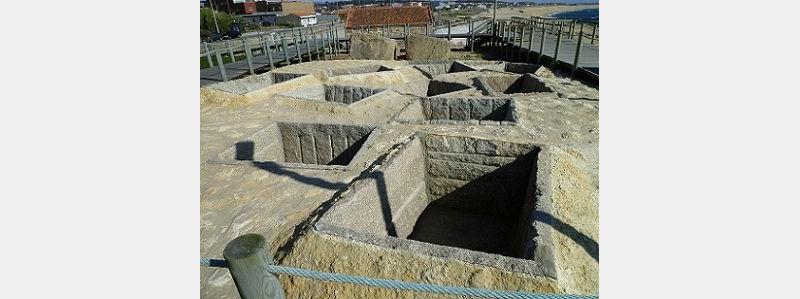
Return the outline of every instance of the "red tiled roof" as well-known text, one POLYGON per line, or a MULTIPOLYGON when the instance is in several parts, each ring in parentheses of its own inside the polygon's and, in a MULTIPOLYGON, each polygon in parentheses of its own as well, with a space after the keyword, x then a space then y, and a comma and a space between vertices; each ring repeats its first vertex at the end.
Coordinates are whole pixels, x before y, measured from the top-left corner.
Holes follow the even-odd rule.
POLYGON ((348 9, 347 15, 345 23, 346 28, 357 28, 369 26, 398 25, 425 25, 431 23, 432 19, 432 15, 429 6, 383 6, 381 7, 376 7, 352 8, 348 9))

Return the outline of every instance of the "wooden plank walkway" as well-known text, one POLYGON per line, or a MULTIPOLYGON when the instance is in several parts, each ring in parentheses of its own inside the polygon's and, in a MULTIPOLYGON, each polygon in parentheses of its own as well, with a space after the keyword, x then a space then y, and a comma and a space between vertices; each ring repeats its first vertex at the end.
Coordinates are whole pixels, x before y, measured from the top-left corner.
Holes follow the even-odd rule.
MULTIPOLYGON (((322 51, 327 44, 318 39, 315 46, 313 39, 309 42, 298 42, 296 48, 293 41, 287 43, 286 52, 283 51, 282 47, 270 47, 269 50, 272 56, 273 64, 276 68, 287 65, 286 58, 287 54, 291 63, 299 62, 297 50, 299 50, 303 62, 309 61, 309 51, 315 60, 319 60, 323 59, 324 55, 322 51)), ((223 80, 217 64, 216 60, 212 54, 212 60, 214 60, 214 66, 200 70, 200 86, 222 82, 223 80)), ((249 68, 247 60, 242 60, 223 64, 225 72, 229 80, 249 74, 249 68)), ((253 53, 252 58, 253 69, 258 72, 269 70, 270 66, 268 56, 261 52, 263 48, 260 47, 251 49, 253 53)), ((328 49, 327 55, 330 55, 330 49, 328 49)))
MULTIPOLYGON (((512 47, 514 56, 511 58, 523 57, 527 54, 529 54, 528 62, 536 62, 538 57, 542 39, 542 31, 538 30, 534 32, 533 42, 530 43, 530 36, 528 31, 521 37, 517 34, 512 34, 512 41, 505 43, 512 47), (530 45, 530 53, 528 53, 528 47, 530 45)), ((581 45, 580 56, 578 66, 594 74, 599 76, 599 46, 590 44, 589 39, 584 38, 581 45)), ((557 60, 561 63, 572 66, 575 58, 575 53, 578 45, 578 41, 562 36, 561 43, 558 50, 558 55, 557 60)), ((555 54, 557 36, 553 34, 547 34, 544 43, 543 54, 548 58, 552 58, 555 54)))
MULTIPOLYGON (((542 39, 542 29, 536 29, 531 43, 530 38, 530 31, 525 32, 524 36, 520 36, 518 32, 511 32, 508 39, 502 36, 496 37, 499 41, 497 49, 503 53, 503 60, 537 63, 542 39)), ((318 37, 316 46, 313 39, 309 42, 300 41, 296 48, 293 40, 287 38, 287 48, 285 53, 281 47, 270 47, 270 51, 275 68, 294 63, 310 61, 309 52, 315 60, 323 59, 323 48, 332 46, 318 37), (302 58, 298 59, 298 47, 302 58)), ((440 38, 469 38, 474 37, 492 45, 491 22, 484 20, 479 20, 474 23, 474 33, 470 32, 468 23, 452 24, 449 34, 446 26, 437 26, 432 28, 430 36, 440 38)), ((590 40, 584 37, 581 47, 578 66, 599 77, 599 46, 590 44, 590 40)), ((568 38, 562 35, 557 57, 558 63, 571 67, 575 58, 575 54, 578 44, 577 40, 568 38)), ((250 44, 252 53, 252 66, 255 72, 262 72, 270 69, 268 57, 263 51, 263 47, 250 44)), ((224 64, 225 72, 229 80, 247 75, 251 72, 247 60, 243 59, 239 61, 224 64)), ((200 80, 201 86, 223 81, 215 56, 211 55, 214 66, 200 70, 200 80)), ((547 33, 544 43, 542 63, 550 62, 556 51, 557 34, 547 33)), ((341 24, 335 24, 340 30, 339 45, 346 45, 349 41, 349 37, 341 24)), ((395 32, 389 37, 395 39, 402 39, 406 36, 399 32, 395 32)), ((330 55, 330 47, 325 54, 330 55)), ((223 50, 218 50, 223 54, 228 54, 223 50)), ((375 33, 381 33, 379 28, 375 33)))

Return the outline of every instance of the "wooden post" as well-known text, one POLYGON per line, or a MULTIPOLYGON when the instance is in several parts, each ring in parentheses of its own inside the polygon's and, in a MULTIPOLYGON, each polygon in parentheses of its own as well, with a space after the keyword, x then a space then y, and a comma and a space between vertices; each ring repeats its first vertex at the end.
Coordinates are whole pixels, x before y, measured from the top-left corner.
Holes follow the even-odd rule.
POLYGON ((328 30, 328 52, 330 56, 330 60, 333 60, 335 48, 334 50, 334 46, 335 47, 333 31, 333 27, 329 27, 328 30))
POLYGON ((447 27, 448 25, 447 29, 448 35, 447 39, 450 40, 451 40, 451 21, 448 20, 447 23, 447 27))
POLYGON ((248 65, 248 69, 251 75, 255 75, 254 69, 252 61, 252 54, 250 50, 249 44, 248 44, 246 39, 242 38, 242 40, 246 57, 246 60, 248 65))
POLYGON ((328 60, 327 49, 328 36, 327 32, 324 32, 323 34, 322 30, 319 34, 320 34, 320 42, 322 46, 321 52, 322 51, 323 60, 328 60))
POLYGON ((242 299, 284 299, 285 295, 280 283, 274 275, 267 270, 267 266, 271 265, 274 263, 265 238, 257 234, 247 234, 238 237, 227 244, 223 252, 223 255, 228 265, 229 271, 233 279, 238 292, 242 299))
POLYGON ((546 39, 547 33, 547 28, 543 26, 542 29, 542 35, 541 40, 538 57, 537 58, 537 64, 541 64, 541 59, 543 55, 544 47, 546 39))
POLYGON ((331 53, 330 51, 331 57, 332 60, 337 48, 338 41, 334 32, 336 28, 332 27, 328 30, 330 30, 330 34, 331 38, 329 45, 330 49, 331 47, 331 53))
POLYGON ((338 27, 333 27, 334 31, 334 38, 335 44, 334 42, 336 53, 337 54, 341 54, 341 46, 339 42, 339 38, 338 27))
POLYGON ((570 24, 569 33, 570 39, 574 38, 574 31, 576 23, 576 19, 575 21, 574 18, 570 24))
POLYGON ((286 64, 286 65, 290 65, 290 61, 287 47, 286 38, 287 37, 283 36, 281 38, 283 51, 284 53, 286 64))
POLYGON ((511 49, 513 49, 512 38, 512 33, 514 29, 514 25, 510 23, 509 22, 509 26, 507 26, 507 30, 505 42, 504 47, 505 45, 505 53, 504 57, 509 60, 511 60, 512 53, 511 49))
POLYGON ((313 28, 312 30, 312 40, 313 38, 315 48, 314 50, 315 54, 316 52, 317 60, 320 60, 320 54, 319 50, 320 50, 318 43, 317 34, 313 32, 313 28))
MULTIPOLYGON (((309 62, 312 61, 312 55, 310 47, 311 42, 310 37, 311 39, 311 34, 309 33, 307 33, 305 37, 306 48, 309 62)), ((302 32, 301 35, 301 44, 303 41, 302 32)))
POLYGON ((560 25, 557 33, 558 35, 557 36, 555 48, 553 57, 553 61, 551 62, 551 66, 555 66, 558 60, 558 54, 559 52, 562 35, 562 28, 560 25))
POLYGON ((236 60, 234 56, 234 53, 231 47, 230 42, 231 41, 226 41, 227 51, 228 49, 228 54, 231 59, 232 62, 235 62, 236 60))
POLYGON ((579 60, 582 43, 583 36, 582 34, 578 36, 578 42, 577 44, 576 51, 571 73, 571 78, 574 78, 574 76, 579 64, 579 60))
POLYGON ((528 48, 527 46, 528 51, 526 57, 525 62, 529 62, 532 51, 532 45, 534 37, 535 28, 532 26, 530 29, 528 44, 528 48))
POLYGON ((597 25, 598 24, 594 24, 593 26, 592 33, 591 37, 590 44, 594 44, 595 40, 597 25))
POLYGON ((271 70, 275 68, 271 52, 271 47, 268 42, 266 38, 264 38, 263 41, 262 49, 265 53, 266 57, 267 56, 270 67, 271 70))
POLYGON ((583 33, 584 23, 582 23, 580 24, 579 33, 577 34, 582 35, 583 35, 583 33))
POLYGON ((209 65, 209 67, 214 67, 213 62, 209 48, 208 44, 207 42, 203 42, 203 46, 206 58, 209 65))
POLYGON ((517 60, 521 60, 522 56, 524 41, 525 33, 525 29, 526 29, 524 25, 520 25, 521 29, 520 30, 521 32, 519 36, 519 49, 517 57, 517 60))
POLYGON ((474 52, 474 48, 475 38, 474 36, 475 32, 474 27, 474 23, 473 19, 470 19, 470 26, 469 24, 470 32, 470 51, 473 52, 474 52))
MULTIPOLYGON (((297 57, 300 63, 302 63, 302 58, 297 36, 294 35, 294 31, 293 33, 293 41, 296 52, 297 57)), ((302 41, 302 31, 301 33, 298 29, 298 34, 300 38, 299 40, 302 41)))
POLYGON ((228 79, 224 65, 224 63, 221 55, 219 50, 215 50, 215 54, 217 61, 217 65, 219 69, 220 74, 223 81, 228 81, 228 79))
POLYGON ((505 51, 507 48, 507 43, 506 45, 507 39, 508 23, 504 21, 504 22, 501 23, 501 35, 500 44, 503 51, 505 51))

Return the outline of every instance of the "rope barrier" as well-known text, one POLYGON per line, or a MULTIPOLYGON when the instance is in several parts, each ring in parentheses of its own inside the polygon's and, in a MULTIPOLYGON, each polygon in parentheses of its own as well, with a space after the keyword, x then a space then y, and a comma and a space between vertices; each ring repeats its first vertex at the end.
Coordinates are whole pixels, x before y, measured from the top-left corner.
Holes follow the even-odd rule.
MULTIPOLYGON (((270 273, 296 276, 327 281, 393 289, 449 295, 488 298, 511 299, 594 299, 598 296, 563 294, 539 293, 533 293, 514 291, 503 291, 479 288, 471 288, 426 284, 387 279, 382 279, 323 272, 303 269, 272 265, 268 265, 267 269, 270 273)), ((227 267, 225 260, 204 258, 200 260, 201 266, 212 267, 227 267)))

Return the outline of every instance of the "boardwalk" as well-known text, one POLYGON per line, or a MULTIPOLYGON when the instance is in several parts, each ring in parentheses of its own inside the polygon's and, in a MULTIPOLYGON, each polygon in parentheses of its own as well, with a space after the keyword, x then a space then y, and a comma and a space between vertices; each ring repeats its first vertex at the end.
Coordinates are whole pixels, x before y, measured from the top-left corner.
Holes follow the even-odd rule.
MULTIPOLYGON (((513 56, 508 60, 513 60, 521 55, 523 56, 527 53, 530 45, 530 56, 528 61, 537 62, 543 34, 541 30, 536 30, 531 43, 529 30, 522 37, 517 34, 512 34, 511 39, 507 44, 514 46, 513 56)), ((596 75, 599 75, 599 46, 590 44, 589 40, 584 38, 582 42, 579 62, 578 66, 596 75)), ((557 57, 559 62, 571 66, 574 62, 578 41, 562 36, 557 57)), ((547 34, 544 43, 543 54, 548 58, 552 58, 555 53, 557 39, 557 35, 551 34, 547 34)))
MULTIPOLYGON (((331 53, 330 47, 324 54, 322 50, 333 45, 329 41, 317 39, 315 44, 314 40, 307 42, 298 42, 296 46, 293 41, 288 43, 285 52, 280 44, 277 48, 271 45, 268 50, 271 55, 273 63, 276 68, 282 66, 288 65, 287 60, 287 56, 289 62, 299 62, 298 53, 298 49, 303 61, 309 61, 309 54, 316 60, 322 59, 331 53)), ((229 80, 235 78, 251 73, 247 60, 238 61, 224 64, 225 72, 229 80)), ((215 59, 214 66, 200 70, 200 80, 201 86, 215 83, 223 81, 223 80, 215 59)), ((254 70, 263 70, 270 69, 269 56, 262 52, 264 48, 262 47, 251 49, 254 51, 251 62, 254 70)))
MULTIPOLYGON (((543 57, 539 58, 543 31, 539 28, 535 29, 531 41, 530 26, 526 27, 526 32, 522 35, 504 30, 498 30, 498 36, 493 39, 490 20, 476 20, 473 24, 474 32, 470 32, 469 23, 452 24, 449 29, 447 25, 433 27, 429 35, 437 38, 469 39, 474 38, 485 45, 493 45, 503 54, 502 59, 508 61, 518 61, 534 63, 550 63, 556 51, 557 35, 554 31, 547 32, 544 40, 543 57)), ((253 72, 262 72, 270 69, 269 57, 264 50, 268 48, 275 68, 302 61, 329 59, 332 51, 337 52, 333 40, 328 38, 327 29, 322 32, 318 31, 310 38, 306 36, 295 45, 293 38, 287 36, 285 51, 279 38, 275 47, 271 41, 265 42, 271 46, 266 47, 260 38, 257 42, 247 41, 252 53, 250 61, 253 72)), ((590 44, 590 39, 584 36, 580 52, 579 66, 595 76, 599 76, 599 46, 590 44)), ((558 49, 557 62, 570 68, 574 62, 578 42, 576 38, 570 39, 568 35, 563 34, 558 49)), ((211 58, 215 66, 200 70, 200 86, 223 81, 215 53, 200 57, 211 58)), ((251 66, 245 59, 223 64, 228 80, 251 74, 251 66)), ((337 28, 339 46, 345 48, 350 39, 341 23, 331 24, 337 28)), ((405 35, 399 30, 388 30, 390 39, 403 39, 405 35)), ((217 44, 216 49, 227 56, 232 52, 241 54, 245 49, 240 45, 239 50, 229 50, 227 52, 217 44)), ((374 28, 374 32, 381 35, 381 28, 374 28)), ((246 40, 237 40, 242 44, 246 40)))

